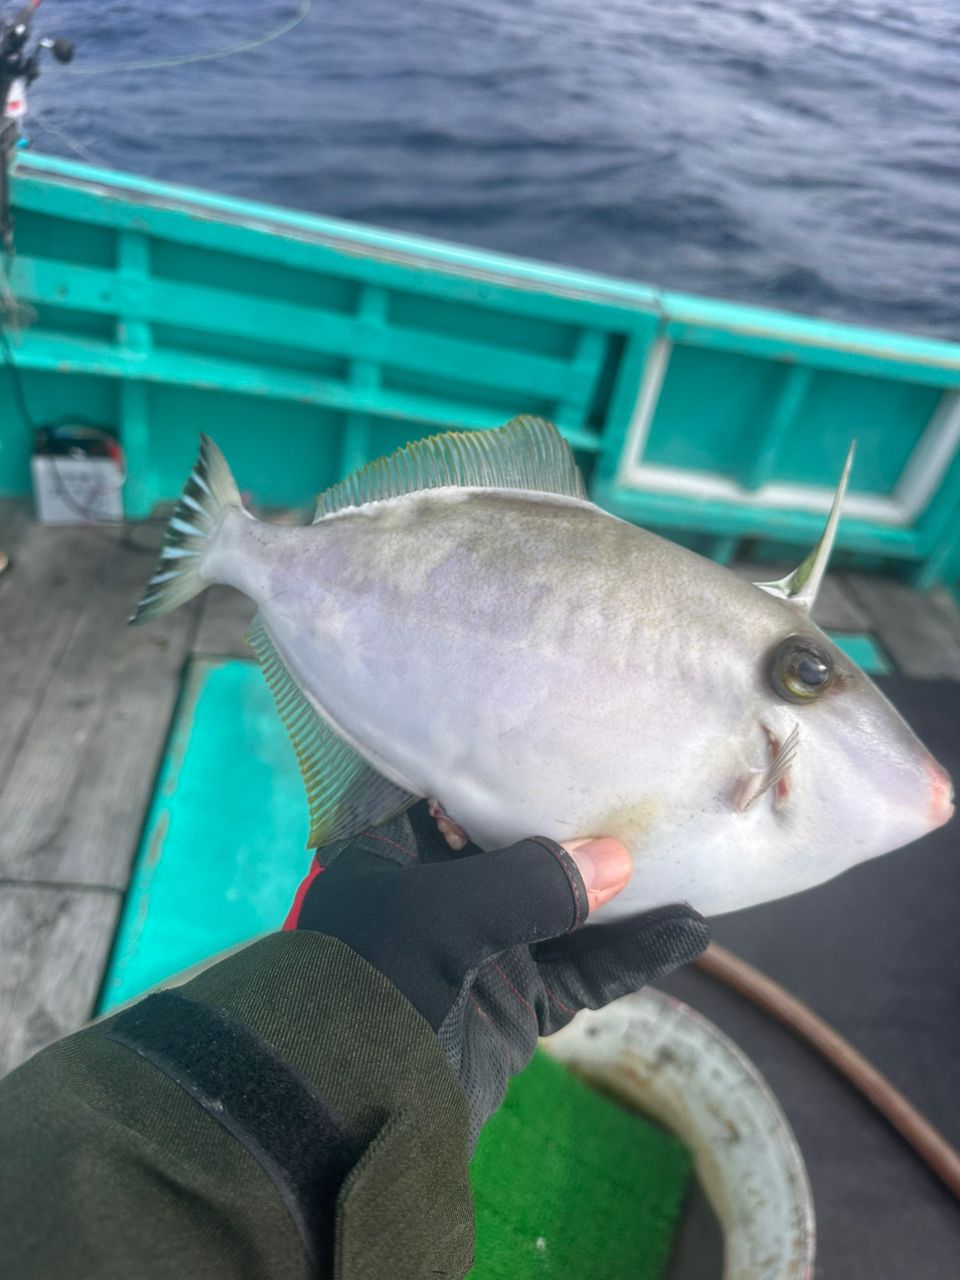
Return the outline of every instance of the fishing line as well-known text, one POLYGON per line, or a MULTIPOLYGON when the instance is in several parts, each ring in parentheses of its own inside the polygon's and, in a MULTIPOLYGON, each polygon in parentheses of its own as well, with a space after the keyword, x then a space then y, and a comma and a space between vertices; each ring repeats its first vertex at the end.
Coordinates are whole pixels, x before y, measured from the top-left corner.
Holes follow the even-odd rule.
POLYGON ((30 119, 32 124, 58 138, 77 155, 88 163, 100 167, 108 167, 105 161, 101 160, 88 149, 84 144, 57 125, 52 124, 41 114, 33 114, 30 119))
POLYGON ((70 74, 81 76, 171 68, 190 64, 223 59, 263 47, 289 33, 305 19, 311 8, 312 0, 302 0, 294 15, 275 29, 259 37, 216 50, 162 59, 72 67, 70 74))

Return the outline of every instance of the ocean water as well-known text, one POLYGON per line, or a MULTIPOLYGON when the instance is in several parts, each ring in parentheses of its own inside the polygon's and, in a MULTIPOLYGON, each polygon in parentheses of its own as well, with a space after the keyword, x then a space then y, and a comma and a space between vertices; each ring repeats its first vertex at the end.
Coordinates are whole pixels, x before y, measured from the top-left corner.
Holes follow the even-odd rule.
MULTIPOLYGON (((318 0, 297 30, 264 48, 212 63, 82 76, 49 60, 33 92, 30 131, 35 148, 192 185, 613 274, 676 289, 960 339, 960 4, 955 0, 533 0, 318 0)), ((76 40, 76 70, 134 59, 162 58, 220 47, 265 33, 296 11, 297 0, 246 3, 127 0, 44 0, 36 29, 76 40)))

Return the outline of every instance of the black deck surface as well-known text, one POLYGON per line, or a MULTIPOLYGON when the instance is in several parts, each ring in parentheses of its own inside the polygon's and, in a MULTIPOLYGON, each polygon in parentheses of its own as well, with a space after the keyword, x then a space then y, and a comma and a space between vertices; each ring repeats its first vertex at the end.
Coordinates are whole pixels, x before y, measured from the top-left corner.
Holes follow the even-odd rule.
MULTIPOLYGON (((862 866, 807 894, 715 920, 714 939, 766 971, 814 1008, 874 1061, 954 1143, 960 1147, 960 818, 913 846, 862 866)), ((954 1280, 960 1276, 960 1206, 881 1117, 809 1048, 750 1004, 703 974, 688 969, 662 985, 708 1016, 746 1051, 769 1081, 794 1128, 810 1174, 818 1221, 818 1278, 825 1280, 954 1280)), ((960 779, 960 682, 896 677, 878 682, 955 779, 960 779)))

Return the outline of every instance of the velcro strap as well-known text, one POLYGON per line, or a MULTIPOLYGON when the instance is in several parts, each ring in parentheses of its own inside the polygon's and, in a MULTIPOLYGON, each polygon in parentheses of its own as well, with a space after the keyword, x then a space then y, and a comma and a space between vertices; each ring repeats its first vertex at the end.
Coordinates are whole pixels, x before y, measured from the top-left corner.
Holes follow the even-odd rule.
POLYGON ((276 1186, 297 1227, 312 1264, 322 1270, 332 1260, 336 1198, 343 1181, 362 1154, 340 1120, 311 1084, 250 1028, 218 1008, 169 990, 149 996, 118 1016, 107 1037, 127 1047, 168 1075, 248 1150, 276 1186))

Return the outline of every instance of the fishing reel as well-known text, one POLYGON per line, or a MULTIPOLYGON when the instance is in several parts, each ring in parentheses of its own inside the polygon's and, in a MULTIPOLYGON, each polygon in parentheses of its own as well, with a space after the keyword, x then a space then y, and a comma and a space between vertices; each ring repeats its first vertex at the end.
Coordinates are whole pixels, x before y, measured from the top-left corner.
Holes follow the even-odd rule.
POLYGON ((13 246, 13 228, 9 205, 8 167, 20 133, 20 122, 26 113, 26 89, 39 76, 41 55, 48 50, 59 63, 68 63, 73 59, 74 45, 68 39, 43 37, 30 49, 33 15, 42 0, 30 1, 11 16, 0 15, 0 247, 11 253, 13 246))
POLYGON ((68 63, 73 59, 74 45, 68 39, 44 37, 39 40, 32 50, 27 49, 31 36, 33 14, 41 0, 32 0, 11 16, 0 16, 0 101, 6 114, 7 103, 11 87, 18 81, 32 83, 39 74, 41 53, 47 49, 59 63, 68 63))

